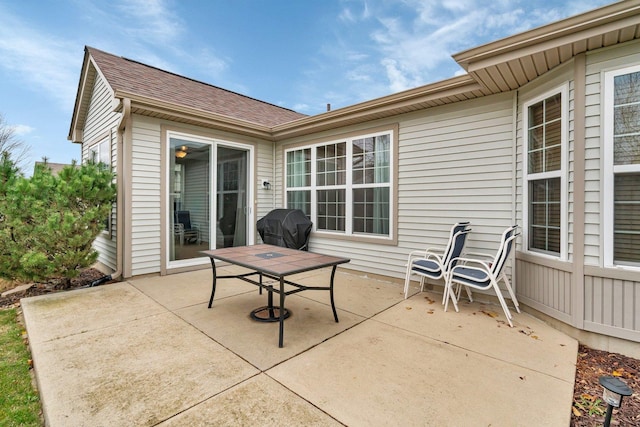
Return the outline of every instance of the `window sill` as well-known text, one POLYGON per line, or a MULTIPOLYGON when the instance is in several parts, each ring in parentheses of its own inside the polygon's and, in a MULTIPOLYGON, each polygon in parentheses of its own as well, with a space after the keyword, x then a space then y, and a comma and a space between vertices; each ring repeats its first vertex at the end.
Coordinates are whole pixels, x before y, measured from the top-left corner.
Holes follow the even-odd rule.
POLYGON ((311 233, 311 237, 314 237, 320 239, 334 239, 351 242, 365 243, 383 245, 393 246, 397 246, 397 238, 394 238, 379 236, 347 235, 339 233, 335 233, 323 231, 315 231, 311 233))

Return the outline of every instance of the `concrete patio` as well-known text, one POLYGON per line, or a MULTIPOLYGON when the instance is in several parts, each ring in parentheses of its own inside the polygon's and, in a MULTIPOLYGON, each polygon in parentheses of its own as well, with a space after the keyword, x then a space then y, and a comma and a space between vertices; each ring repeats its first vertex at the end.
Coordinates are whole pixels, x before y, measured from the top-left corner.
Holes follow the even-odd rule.
MULTIPOLYGON (((442 311, 441 293, 421 292, 404 301, 401 283, 370 278, 358 272, 338 267, 335 296, 340 323, 333 321, 328 292, 308 291, 287 297, 286 304, 293 314, 285 321, 284 348, 278 348, 278 323, 258 323, 249 318, 249 311, 266 303, 266 295, 259 295, 256 287, 237 280, 220 280, 212 310, 207 308, 211 285, 211 270, 160 277, 141 278, 120 283, 23 300, 22 304, 47 426, 116 426, 278 425, 421 426, 430 425, 499 426, 569 425, 578 342, 527 314, 515 314, 514 328, 509 328, 498 305, 462 302, 459 313, 442 311)), ((329 269, 296 276, 296 280, 310 284, 326 284, 329 269)), ((239 267, 222 267, 230 273, 239 267)))

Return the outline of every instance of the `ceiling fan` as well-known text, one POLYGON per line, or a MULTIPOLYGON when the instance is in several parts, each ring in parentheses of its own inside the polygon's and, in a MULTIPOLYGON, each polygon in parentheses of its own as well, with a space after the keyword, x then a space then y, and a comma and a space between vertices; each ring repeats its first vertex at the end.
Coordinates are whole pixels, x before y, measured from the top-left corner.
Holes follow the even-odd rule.
POLYGON ((175 151, 175 156, 178 158, 183 158, 187 156, 188 152, 188 148, 184 145, 175 151))

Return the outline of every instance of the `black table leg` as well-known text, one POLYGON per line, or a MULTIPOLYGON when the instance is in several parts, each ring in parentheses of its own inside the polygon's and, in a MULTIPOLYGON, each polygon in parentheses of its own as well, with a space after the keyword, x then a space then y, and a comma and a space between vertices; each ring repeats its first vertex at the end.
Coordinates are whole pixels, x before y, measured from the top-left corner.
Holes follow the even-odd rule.
POLYGON ((334 290, 333 292, 334 279, 336 271, 337 266, 335 264, 332 269, 332 271, 330 281, 330 299, 335 321, 337 323, 339 322, 334 302, 334 290))
POLYGON ((250 314, 251 318, 257 321, 264 322, 273 322, 280 321, 281 315, 281 311, 284 312, 284 319, 288 318, 291 314, 289 310, 285 308, 274 307, 273 302, 273 289, 274 289, 272 285, 264 286, 262 283, 262 275, 260 272, 260 289, 262 290, 263 286, 267 290, 268 294, 268 300, 267 306, 260 307, 252 310, 250 314))
POLYGON ((208 308, 211 308, 215 293, 216 289, 216 270, 215 261, 212 257, 210 259, 212 266, 213 275, 212 286, 212 290, 208 306, 208 308))
POLYGON ((285 297, 284 282, 284 278, 282 275, 280 278, 280 299, 279 322, 279 347, 282 348, 283 346, 284 321, 285 317, 285 310, 284 305, 285 297))

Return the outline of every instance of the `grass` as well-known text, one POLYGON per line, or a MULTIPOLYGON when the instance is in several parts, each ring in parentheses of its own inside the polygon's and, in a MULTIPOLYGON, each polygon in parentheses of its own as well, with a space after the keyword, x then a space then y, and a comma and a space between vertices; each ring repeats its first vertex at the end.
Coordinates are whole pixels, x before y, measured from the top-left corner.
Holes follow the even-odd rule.
POLYGON ((0 426, 42 426, 40 415, 41 411, 39 396, 33 385, 30 370, 30 353, 24 341, 22 329, 17 319, 16 308, 6 310, 0 310, 0 426))

